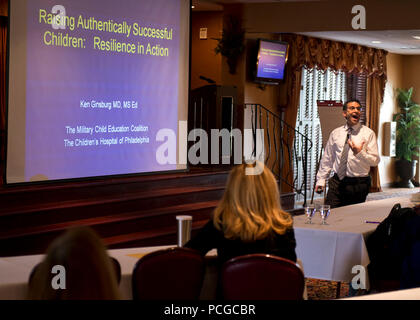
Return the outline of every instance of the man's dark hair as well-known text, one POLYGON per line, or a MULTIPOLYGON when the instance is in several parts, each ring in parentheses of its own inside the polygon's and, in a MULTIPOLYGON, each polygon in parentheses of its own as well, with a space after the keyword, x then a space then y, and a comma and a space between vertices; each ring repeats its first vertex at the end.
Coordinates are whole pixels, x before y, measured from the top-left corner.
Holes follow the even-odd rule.
POLYGON ((361 108, 362 106, 361 102, 357 99, 351 99, 347 101, 346 101, 343 106, 343 111, 347 110, 347 107, 348 103, 353 102, 357 102, 361 108))

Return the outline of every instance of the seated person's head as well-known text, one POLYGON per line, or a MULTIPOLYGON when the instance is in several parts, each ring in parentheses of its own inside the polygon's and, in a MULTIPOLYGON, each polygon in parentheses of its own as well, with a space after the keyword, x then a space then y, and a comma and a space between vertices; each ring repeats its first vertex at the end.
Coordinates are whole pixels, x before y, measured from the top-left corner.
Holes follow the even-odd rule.
POLYGON ((225 192, 221 202, 218 206, 215 211, 213 220, 216 227, 223 232, 225 237, 231 239, 239 239, 245 241, 252 241, 265 238, 271 233, 284 234, 287 228, 291 228, 293 223, 291 215, 281 209, 279 192, 276 179, 268 168, 263 163, 259 162, 254 165, 250 164, 242 164, 235 167, 231 172, 229 176, 225 192), (261 170, 252 171, 256 165, 260 166, 261 170), (250 173, 261 173, 259 174, 248 174, 250 173))
POLYGON ((96 233, 89 228, 83 227, 68 230, 64 235, 55 240, 48 249, 46 257, 36 269, 30 280, 28 299, 64 300, 93 299, 97 300, 104 299, 119 299, 119 294, 116 273, 102 241, 96 233), (63 285, 58 278, 53 279, 62 273, 59 270, 52 274, 52 268, 57 265, 65 267, 65 289, 54 289, 52 283, 63 285))

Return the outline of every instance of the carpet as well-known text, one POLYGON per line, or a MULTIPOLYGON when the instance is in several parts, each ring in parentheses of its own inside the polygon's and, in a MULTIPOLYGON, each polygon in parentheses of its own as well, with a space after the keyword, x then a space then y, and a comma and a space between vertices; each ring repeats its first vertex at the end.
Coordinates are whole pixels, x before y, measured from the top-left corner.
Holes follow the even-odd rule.
MULTIPOLYGON (((306 281, 307 290, 308 296, 308 300, 329 300, 336 299, 337 282, 333 281, 321 280, 308 278, 306 281)), ((343 298, 348 296, 349 292, 349 284, 341 281, 341 285, 339 298, 343 298)))

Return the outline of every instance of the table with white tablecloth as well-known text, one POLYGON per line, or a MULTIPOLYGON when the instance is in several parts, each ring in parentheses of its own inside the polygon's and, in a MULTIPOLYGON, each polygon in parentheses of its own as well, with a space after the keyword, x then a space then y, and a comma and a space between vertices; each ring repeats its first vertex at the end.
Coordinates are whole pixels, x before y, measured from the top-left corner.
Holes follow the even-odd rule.
MULTIPOLYGON (((11 299, 24 299, 26 296, 28 288, 27 284, 31 271, 36 264, 42 261, 45 255, 29 255, 27 256, 6 257, 0 258, 0 300, 11 299)), ((121 275, 120 290, 124 299, 131 299, 131 275, 135 264, 138 260, 140 256, 150 252, 168 247, 158 247, 136 248, 109 250, 110 256, 115 257, 119 262, 121 266, 121 275)))
MULTIPOLYGON (((43 260, 44 255, 34 255, 10 257, 6 257, 0 258, 0 300, 16 300, 25 299, 27 293, 29 276, 34 266, 43 260)), ((132 272, 137 261, 143 256, 148 253, 166 248, 175 247, 175 245, 170 246, 161 246, 136 248, 118 249, 108 250, 109 255, 117 259, 121 267, 121 272, 120 291, 123 299, 132 299, 132 287, 131 282, 132 272)), ((208 268, 204 281, 202 297, 206 299, 208 295, 213 296, 215 288, 212 284, 215 274, 214 269, 211 264, 208 268)), ((216 250, 211 250, 206 257, 210 258, 216 256, 216 250)))
POLYGON ((298 257, 302 260, 305 271, 305 277, 337 281, 349 281, 356 275, 352 273, 353 266, 360 265, 366 267, 370 262, 365 242, 367 238, 376 228, 378 224, 372 223, 366 223, 366 221, 375 222, 381 222, 388 216, 394 204, 400 203, 402 207, 412 207, 413 205, 408 196, 399 198, 391 198, 380 200, 371 201, 359 204, 331 209, 331 213, 327 221, 328 225, 321 225, 321 218, 318 212, 312 220, 313 224, 305 224, 308 218, 304 215, 294 217, 294 226, 297 245, 296 252, 298 257))
POLYGON ((420 300, 420 288, 410 288, 412 289, 398 290, 383 293, 379 293, 366 295, 357 296, 349 298, 345 298, 341 300, 420 300))

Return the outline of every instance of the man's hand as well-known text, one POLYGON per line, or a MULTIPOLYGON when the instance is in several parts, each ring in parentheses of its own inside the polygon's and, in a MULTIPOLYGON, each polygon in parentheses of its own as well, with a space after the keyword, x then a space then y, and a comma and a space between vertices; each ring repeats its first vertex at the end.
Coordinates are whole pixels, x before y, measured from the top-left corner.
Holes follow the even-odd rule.
POLYGON ((317 194, 318 193, 319 194, 323 192, 324 190, 324 186, 318 185, 317 185, 315 190, 317 194))
POLYGON ((352 150, 354 155, 358 154, 363 148, 363 147, 365 143, 365 141, 362 141, 360 145, 355 144, 352 140, 349 139, 348 142, 349 145, 352 150))

